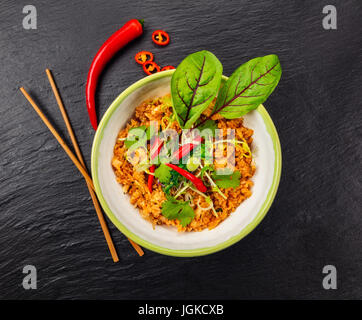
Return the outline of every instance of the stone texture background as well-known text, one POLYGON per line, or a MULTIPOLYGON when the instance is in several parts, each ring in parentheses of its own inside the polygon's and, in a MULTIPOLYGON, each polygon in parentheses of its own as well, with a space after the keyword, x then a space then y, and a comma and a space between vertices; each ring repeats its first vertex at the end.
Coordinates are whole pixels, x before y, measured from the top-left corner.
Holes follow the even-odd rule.
POLYGON ((24 1, 3 1, 0 5, 0 147, 0 298, 15 299, 145 299, 208 298, 219 299, 294 298, 303 299, 362 298, 361 138, 362 6, 360 1, 334 1, 338 11, 338 31, 325 31, 322 27, 322 8, 330 1, 166 1, 137 0, 129 1, 30 1, 38 10, 38 30, 23 30, 22 25, 24 1), (102 115, 116 96, 131 84, 144 76, 139 66, 134 63, 134 54, 141 50, 153 50, 159 63, 177 65, 187 54, 205 48, 216 54, 224 65, 224 74, 229 75, 241 63, 256 56, 274 53, 279 55, 283 69, 282 79, 276 91, 265 104, 279 132, 283 154, 283 169, 279 191, 269 213, 256 230, 237 244, 219 253, 199 258, 173 258, 147 251, 143 258, 138 257, 125 238, 113 225, 109 224, 120 258, 119 264, 112 263, 84 181, 71 162, 18 90, 21 85, 28 89, 66 140, 70 143, 44 71, 48 67, 52 69, 88 165, 94 133, 89 123, 85 105, 85 82, 91 59, 106 38, 131 18, 144 18, 146 31, 143 37, 135 41, 115 57, 103 73, 97 95, 98 115, 102 115), (22 287, 22 267, 31 263, 38 268, 38 290, 25 291, 22 287), (336 265, 338 273, 338 289, 326 291, 322 287, 322 267, 327 264, 336 265), (159 28, 167 30, 173 39, 167 48, 156 48, 149 39, 152 31, 159 28))

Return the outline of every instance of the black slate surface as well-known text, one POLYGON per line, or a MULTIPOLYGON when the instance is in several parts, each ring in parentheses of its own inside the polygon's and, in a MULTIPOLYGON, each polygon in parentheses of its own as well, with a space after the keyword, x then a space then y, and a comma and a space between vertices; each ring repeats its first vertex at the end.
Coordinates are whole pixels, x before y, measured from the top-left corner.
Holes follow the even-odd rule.
POLYGON ((143 299, 207 298, 222 299, 290 298, 307 299, 362 298, 361 138, 362 6, 360 1, 334 1, 338 14, 338 30, 325 31, 322 26, 322 8, 330 1, 139 1, 34 1, 38 14, 38 30, 26 30, 22 28, 24 1, 2 1, 0 5, 0 138, 0 298, 25 299, 73 299, 86 298, 143 299), (116 265, 112 262, 83 179, 18 90, 21 85, 26 87, 70 144, 67 134, 44 71, 48 67, 52 69, 88 165, 94 132, 88 120, 84 96, 86 76, 92 57, 106 38, 128 20, 135 17, 145 19, 145 35, 119 53, 103 73, 97 96, 98 114, 102 115, 116 96, 132 83, 144 76, 140 67, 134 63, 133 55, 140 50, 153 50, 160 64, 177 64, 188 54, 201 49, 211 50, 223 62, 224 74, 229 75, 239 64, 253 57, 272 53, 279 54, 283 69, 282 79, 277 89, 265 104, 279 132, 283 155, 283 170, 278 194, 266 218, 251 234, 237 244, 219 253, 199 258, 173 258, 147 251, 143 258, 138 257, 123 235, 109 222, 120 260, 116 265), (36 265, 38 272, 38 289, 25 291, 22 287, 22 267, 27 264, 36 265), (338 275, 338 290, 322 289, 322 267, 328 264, 336 265, 338 275), (157 48, 149 41, 152 31, 159 28, 168 30, 173 42, 166 48, 157 48))

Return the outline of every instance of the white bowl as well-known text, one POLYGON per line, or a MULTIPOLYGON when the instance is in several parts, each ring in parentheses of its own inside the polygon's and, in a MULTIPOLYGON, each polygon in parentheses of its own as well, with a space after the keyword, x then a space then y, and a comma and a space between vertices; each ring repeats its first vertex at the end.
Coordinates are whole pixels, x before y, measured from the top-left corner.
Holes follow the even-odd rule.
MULTIPOLYGON (((152 224, 142 218, 138 210, 130 204, 128 195, 123 193, 122 188, 116 180, 111 164, 115 142, 120 129, 124 127, 132 116, 136 107, 147 99, 164 95, 170 92, 170 81, 174 69, 154 74, 140 80, 122 92, 110 106, 101 121, 94 139, 92 151, 92 175, 97 195, 104 210, 110 219, 122 233, 142 246, 151 250, 164 254, 178 256, 197 256, 215 252, 234 244, 253 230, 266 214, 275 196, 279 184, 281 169, 281 152, 279 139, 273 123, 265 108, 261 105, 255 110, 244 116, 244 125, 254 130, 252 150, 256 166, 256 172, 252 179, 254 183, 252 190, 252 196, 246 200, 225 220, 212 230, 206 229, 200 232, 177 232, 176 228, 169 226, 157 226, 153 229, 152 224)), ((223 77, 223 82, 228 78, 223 77)))

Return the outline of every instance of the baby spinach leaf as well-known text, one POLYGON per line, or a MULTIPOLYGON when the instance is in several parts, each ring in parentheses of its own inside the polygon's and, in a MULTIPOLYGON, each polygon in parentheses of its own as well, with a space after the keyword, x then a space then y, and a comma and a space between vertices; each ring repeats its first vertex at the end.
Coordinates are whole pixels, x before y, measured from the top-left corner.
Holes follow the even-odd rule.
POLYGON ((228 188, 232 187, 234 188, 239 186, 240 184, 240 180, 241 174, 239 171, 235 170, 232 174, 226 174, 228 175, 214 173, 213 172, 212 177, 216 185, 221 188, 228 188))
POLYGON ((238 118, 252 110, 255 109, 266 100, 276 87, 281 77, 281 66, 278 57, 275 55, 267 55, 269 56, 259 57, 249 61, 237 68, 226 82, 219 94, 212 114, 220 113, 223 116, 228 119, 238 118))
POLYGON ((171 197, 168 197, 168 200, 165 201, 162 206, 162 215, 168 219, 172 220, 177 219, 179 220, 181 225, 185 227, 191 222, 195 215, 193 210, 190 206, 188 202, 180 201, 177 200, 171 197))
POLYGON ((176 114, 177 120, 182 128, 189 129, 195 121, 199 118, 201 114, 209 105, 216 95, 220 87, 222 72, 222 65, 215 55, 208 51, 203 50, 192 54, 186 57, 179 65, 173 75, 171 81, 171 90, 173 107, 176 114))

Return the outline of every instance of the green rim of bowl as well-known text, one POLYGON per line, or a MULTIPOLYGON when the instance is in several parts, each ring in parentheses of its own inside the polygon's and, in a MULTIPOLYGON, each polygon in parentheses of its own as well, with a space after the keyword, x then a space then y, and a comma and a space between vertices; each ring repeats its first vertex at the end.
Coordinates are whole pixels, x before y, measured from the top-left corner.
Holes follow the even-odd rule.
MULTIPOLYGON (((138 81, 129 87, 116 98, 105 113, 99 125, 94 138, 91 157, 92 177, 96 193, 101 204, 108 217, 119 230, 126 236, 143 247, 158 253, 172 256, 185 257, 199 256, 214 253, 230 246, 239 241, 251 232, 262 220, 268 211, 275 197, 280 180, 282 163, 281 148, 277 131, 271 118, 265 108, 261 105, 255 110, 262 116, 268 132, 272 140, 275 154, 275 161, 273 179, 272 184, 268 192, 267 197, 258 213, 251 223, 242 229, 240 233, 215 246, 188 250, 176 250, 163 247, 154 244, 143 239, 126 228, 116 217, 109 207, 102 193, 98 178, 98 151, 103 138, 104 130, 113 114, 123 100, 135 90, 150 82, 155 81, 161 78, 170 76, 175 70, 170 70, 154 74, 146 77, 138 81)), ((224 81, 228 77, 223 76, 224 81)))

